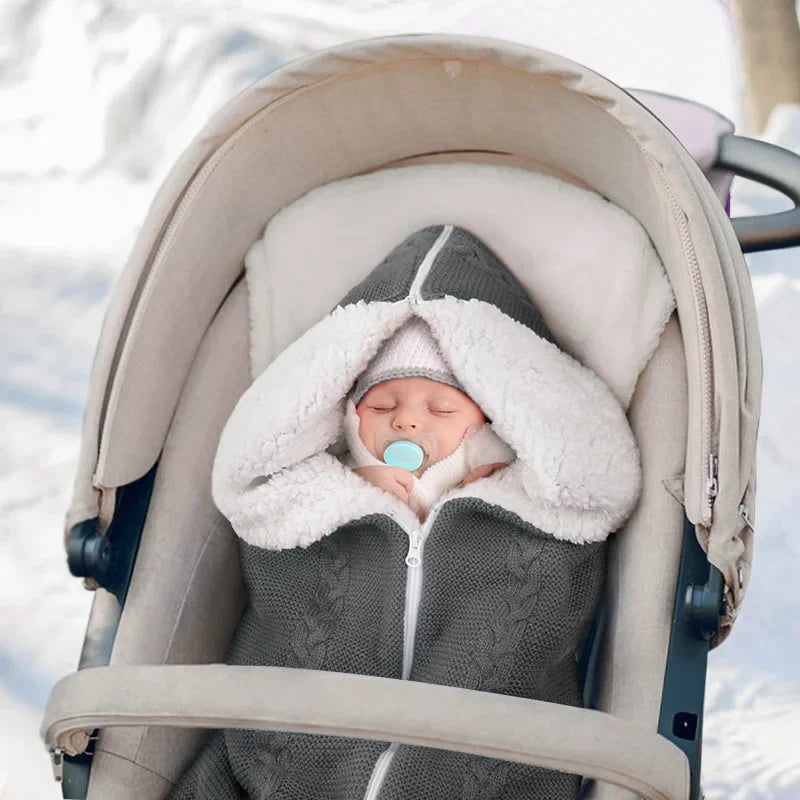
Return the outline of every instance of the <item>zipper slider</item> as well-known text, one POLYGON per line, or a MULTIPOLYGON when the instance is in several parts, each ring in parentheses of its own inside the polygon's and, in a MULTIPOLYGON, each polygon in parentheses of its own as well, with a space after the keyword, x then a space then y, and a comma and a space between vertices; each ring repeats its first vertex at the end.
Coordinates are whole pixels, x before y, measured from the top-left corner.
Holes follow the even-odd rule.
POLYGON ((743 520, 748 528, 753 532, 756 532, 753 524, 749 517, 749 508, 744 504, 740 504, 738 508, 738 512, 740 516, 743 520))
POLYGON ((707 489, 707 496, 712 506, 718 493, 718 455, 710 454, 708 458, 707 489))
POLYGON ((419 566, 421 562, 421 543, 422 539, 421 535, 421 531, 418 529, 413 531, 410 536, 410 540, 409 549, 405 561, 408 566, 413 567, 419 566))

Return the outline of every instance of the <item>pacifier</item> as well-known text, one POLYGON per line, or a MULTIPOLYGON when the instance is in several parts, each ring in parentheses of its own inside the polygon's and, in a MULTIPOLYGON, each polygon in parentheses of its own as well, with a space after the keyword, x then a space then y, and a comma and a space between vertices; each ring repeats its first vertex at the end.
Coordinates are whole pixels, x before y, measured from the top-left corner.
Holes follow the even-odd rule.
POLYGON ((406 440, 396 440, 389 445, 383 452, 383 460, 388 466, 399 467, 412 472, 420 468, 425 458, 425 454, 422 448, 414 442, 406 440))
POLYGON ((385 464, 415 472, 425 469, 437 460, 437 439, 432 433, 416 434, 412 437, 404 436, 389 426, 385 426, 375 434, 375 452, 379 454, 385 464))

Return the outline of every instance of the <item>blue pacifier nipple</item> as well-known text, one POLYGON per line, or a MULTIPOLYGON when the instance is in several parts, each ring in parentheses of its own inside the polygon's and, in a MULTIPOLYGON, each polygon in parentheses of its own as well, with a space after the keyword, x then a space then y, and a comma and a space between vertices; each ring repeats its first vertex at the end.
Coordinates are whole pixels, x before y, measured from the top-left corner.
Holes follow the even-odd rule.
POLYGON ((412 472, 418 469, 423 463, 425 456, 423 449, 413 442, 405 440, 393 441, 384 451, 383 456, 384 463, 390 466, 402 468, 412 472))

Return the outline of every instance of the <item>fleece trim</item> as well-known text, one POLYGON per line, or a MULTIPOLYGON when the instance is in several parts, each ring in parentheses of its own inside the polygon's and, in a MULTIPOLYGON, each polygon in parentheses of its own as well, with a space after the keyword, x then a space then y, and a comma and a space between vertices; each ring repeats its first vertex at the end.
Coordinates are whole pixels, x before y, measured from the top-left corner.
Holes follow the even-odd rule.
POLYGON ((345 523, 372 513, 388 513, 409 531, 419 526, 415 513, 401 501, 357 476, 331 453, 344 441, 345 397, 378 349, 413 313, 428 323, 456 377, 491 420, 495 433, 517 453, 517 460, 508 467, 465 487, 447 490, 438 501, 470 496, 498 504, 539 529, 561 539, 578 543, 603 540, 627 518, 639 495, 641 477, 638 450, 619 401, 597 375, 489 303, 446 296, 429 301, 405 299, 394 303, 361 301, 337 308, 280 354, 243 395, 224 428, 212 474, 213 499, 245 542, 272 550, 310 545, 345 523))
POLYGON ((449 298, 418 304, 417 313, 430 325, 446 359, 469 394, 491 420, 498 435, 513 447, 521 464, 502 481, 500 477, 481 487, 496 487, 497 492, 485 491, 480 494, 488 502, 498 502, 543 530, 563 539, 586 541, 599 540, 620 526, 632 510, 641 489, 641 469, 638 446, 619 402, 599 375, 487 302, 449 298), (510 497, 511 476, 519 476, 522 490, 510 497), (536 510, 525 510, 532 500, 536 510))
POLYGON ((253 379, 262 372, 279 351, 328 312, 332 305, 373 269, 395 245, 418 229, 447 220, 470 231, 495 253, 535 301, 560 347, 600 374, 627 408, 639 376, 655 351, 675 305, 672 289, 646 231, 634 218, 600 195, 556 178, 517 167, 473 163, 419 164, 382 170, 331 182, 316 188, 284 208, 269 221, 263 236, 248 252, 246 261, 252 329, 251 358, 253 379))

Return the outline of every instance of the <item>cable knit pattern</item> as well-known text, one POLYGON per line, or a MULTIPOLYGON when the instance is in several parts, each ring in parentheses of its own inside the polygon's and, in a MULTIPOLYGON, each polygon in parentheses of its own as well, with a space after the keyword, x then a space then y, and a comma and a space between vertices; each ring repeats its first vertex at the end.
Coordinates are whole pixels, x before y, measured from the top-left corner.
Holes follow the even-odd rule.
POLYGON ((289 746, 292 735, 287 733, 266 731, 252 731, 253 737, 253 746, 257 762, 254 766, 258 775, 257 800, 270 800, 280 788, 287 773, 291 766, 292 756, 289 746))
MULTIPOLYGON (((516 534, 511 537, 507 561, 509 574, 506 596, 496 609, 488 626, 475 649, 471 653, 471 659, 478 674, 475 688, 482 691, 505 691, 515 655, 518 651, 520 640, 535 611, 542 585, 540 559, 544 546, 544 539, 533 539, 523 534, 516 534)), ((508 776, 508 762, 479 757, 470 757, 463 790, 463 797, 478 800, 493 800, 500 797, 508 776)))
POLYGON ((327 643, 331 637, 342 611, 349 584, 349 569, 346 556, 329 537, 321 543, 318 556, 319 574, 318 586, 304 615, 293 631, 291 638, 292 653, 288 665, 296 668, 321 669, 324 663, 327 643))
POLYGON ((507 565, 509 572, 506 596, 496 609, 487 628, 470 656, 478 674, 475 688, 482 691, 506 691, 513 660, 526 627, 533 618, 541 589, 541 568, 540 559, 545 543, 543 539, 534 539, 522 534, 514 534, 508 552, 507 565))
POLYGON ((505 787, 509 771, 509 763, 497 760, 477 757, 472 757, 468 762, 462 794, 464 800, 499 800, 505 787))

